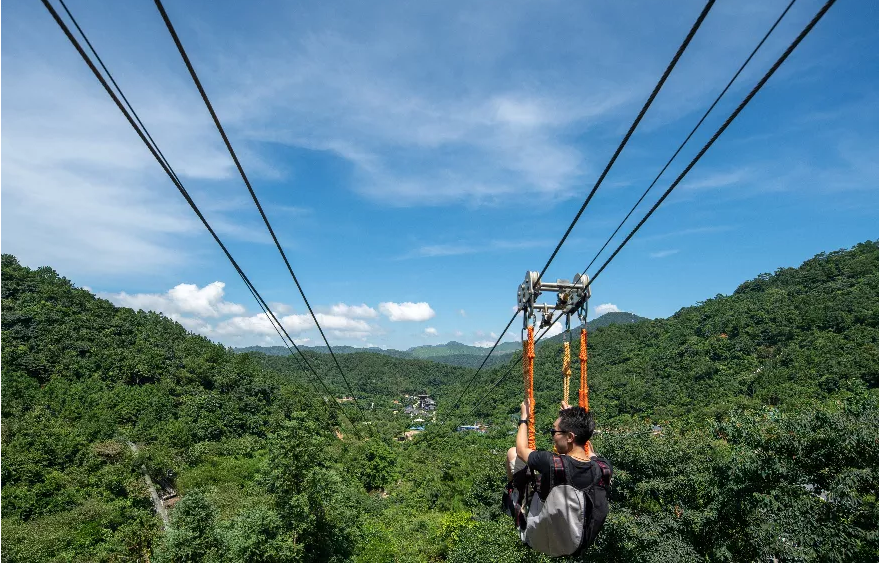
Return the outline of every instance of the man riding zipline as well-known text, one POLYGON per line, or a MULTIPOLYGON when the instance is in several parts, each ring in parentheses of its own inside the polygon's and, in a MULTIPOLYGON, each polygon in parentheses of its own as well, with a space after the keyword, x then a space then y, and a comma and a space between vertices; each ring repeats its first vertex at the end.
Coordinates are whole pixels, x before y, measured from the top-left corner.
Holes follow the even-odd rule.
POLYGON ((595 429, 595 423, 591 412, 580 406, 572 407, 564 402, 553 427, 549 429, 556 453, 531 449, 528 445, 528 416, 530 404, 528 399, 521 404, 521 413, 515 447, 508 449, 506 468, 509 481, 503 503, 519 527, 522 541, 536 550, 553 556, 568 555, 579 552, 593 543, 605 520, 608 510, 607 495, 613 469, 607 460, 597 455, 590 442, 595 429), (527 495, 527 487, 531 483, 532 495, 527 495))

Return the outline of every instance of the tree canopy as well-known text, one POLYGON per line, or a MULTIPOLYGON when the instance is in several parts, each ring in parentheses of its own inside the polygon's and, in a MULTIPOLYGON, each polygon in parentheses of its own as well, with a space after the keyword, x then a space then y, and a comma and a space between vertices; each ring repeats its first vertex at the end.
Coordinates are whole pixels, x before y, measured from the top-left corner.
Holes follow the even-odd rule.
MULTIPOLYGON (((334 396, 318 393, 312 378, 295 358, 233 351, 192 333, 160 314, 116 307, 45 268, 30 270, 8 254, 2 257, 2 561, 352 561, 361 563, 395 561, 546 561, 523 546, 500 508, 504 452, 511 445, 523 386, 517 366, 480 405, 476 399, 509 368, 504 363, 482 373, 456 413, 451 406, 475 370, 423 360, 359 351, 338 356, 364 412, 341 400, 349 393, 327 355, 306 351, 334 396), (407 397, 424 392, 438 400, 437 416, 408 440, 402 436, 415 423, 403 412, 407 397), (163 489, 177 492, 168 530, 154 512, 142 471, 163 489), (457 424, 479 420, 488 426, 485 434, 453 431, 457 424)), ((798 268, 785 268, 743 283, 732 295, 718 295, 666 318, 598 327, 589 333, 590 402, 599 426, 593 444, 615 467, 610 517, 596 544, 582 555, 580 561, 878 561, 878 242, 816 256, 798 268)), ((551 423, 561 398, 560 343, 540 346, 535 366, 537 421, 551 423)), ((549 439, 539 436, 539 447, 549 448, 549 439)))

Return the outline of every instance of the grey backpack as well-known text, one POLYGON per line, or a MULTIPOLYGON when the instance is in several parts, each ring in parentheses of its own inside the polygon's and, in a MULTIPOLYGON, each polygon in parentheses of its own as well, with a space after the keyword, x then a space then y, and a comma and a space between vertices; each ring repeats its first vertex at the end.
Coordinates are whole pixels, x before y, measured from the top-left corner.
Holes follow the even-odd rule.
MULTIPOLYGON (((525 475, 516 476, 508 488, 509 497, 505 502, 506 508, 518 524, 521 540, 535 550, 553 557, 578 553, 594 542, 608 514, 607 492, 611 479, 611 468, 607 460, 598 457, 594 462, 595 482, 582 491, 570 484, 562 457, 555 454, 553 458, 553 471, 547 476, 549 480, 547 494, 542 499, 540 477, 537 483, 533 483, 533 493, 525 512, 518 501, 525 496, 525 485, 525 475)), ((523 469, 524 474, 529 470, 523 469)))

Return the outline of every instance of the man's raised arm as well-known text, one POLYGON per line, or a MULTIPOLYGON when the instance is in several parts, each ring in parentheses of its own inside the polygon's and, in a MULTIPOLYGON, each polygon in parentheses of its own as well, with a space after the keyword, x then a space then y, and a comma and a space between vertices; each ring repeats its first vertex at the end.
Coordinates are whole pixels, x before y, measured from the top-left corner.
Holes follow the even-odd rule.
MULTIPOLYGON (((528 459, 529 455, 533 450, 528 447, 528 423, 518 423, 518 431, 516 439, 516 445, 517 455, 524 463, 528 463, 528 459)), ((528 400, 521 403, 521 408, 520 421, 528 420, 529 407, 528 400)))

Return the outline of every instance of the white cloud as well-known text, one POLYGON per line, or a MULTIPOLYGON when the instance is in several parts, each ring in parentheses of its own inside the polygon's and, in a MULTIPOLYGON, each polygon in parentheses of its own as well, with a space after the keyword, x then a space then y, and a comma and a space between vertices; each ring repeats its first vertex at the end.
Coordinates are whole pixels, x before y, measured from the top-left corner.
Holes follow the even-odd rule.
MULTIPOLYGON (((330 315, 322 313, 317 313, 316 318, 323 329, 347 331, 369 332, 373 329, 367 322, 334 315, 330 315)), ((316 328, 313 318, 308 314, 285 315, 279 319, 286 330, 290 333, 299 333, 316 328)), ((244 317, 235 317, 229 321, 240 322, 235 319, 244 317)), ((254 316, 266 318, 262 315, 258 315, 254 316)), ((242 325, 243 329, 247 325, 242 325)))
POLYGON ((615 305, 611 303, 602 304, 594 307, 594 311, 596 315, 602 315, 611 312, 619 312, 619 308, 615 305))
POLYGON ((200 289, 195 284, 180 284, 169 290, 168 295, 180 307, 183 312, 195 314, 199 316, 217 317, 223 315, 244 313, 246 309, 242 305, 223 301, 225 283, 216 281, 200 289))
POLYGON ((458 330, 457 329, 454 333, 454 334, 456 337, 460 337, 463 336, 463 332, 458 330))
POLYGON ((466 311, 464 309, 460 309, 458 312, 459 315, 464 318, 465 317, 467 317, 466 311))
MULTIPOLYGON (((371 328, 366 321, 348 318, 337 315, 329 315, 317 312, 316 317, 321 326, 325 328, 340 330, 355 331, 370 332, 371 328)), ((308 318, 308 322, 311 322, 311 318, 308 318)), ((306 318, 306 315, 299 316, 306 318)))
POLYGON ((279 314, 287 314, 293 312, 294 308, 289 305, 281 302, 269 302, 268 305, 270 306, 274 313, 279 314))
POLYGON ((484 340, 480 341, 476 341, 471 344, 474 346, 484 348, 490 348, 495 344, 495 340, 489 341, 491 340, 484 340))
MULTIPOLYGON (((272 324, 263 313, 251 316, 239 316, 230 318, 218 323, 216 327, 209 328, 207 336, 240 336, 252 334, 275 334, 272 324)), ((362 320, 358 320, 337 316, 319 313, 315 315, 323 329, 340 338, 354 338, 361 339, 374 332, 375 328, 362 320)), ((279 319, 286 331, 292 335, 302 333, 316 328, 311 316, 307 314, 286 315, 279 319)))
MULTIPOLYGON (((251 316, 242 316, 230 318, 219 323, 211 332, 213 334, 224 336, 262 335, 271 336, 276 334, 275 330, 267 317, 263 313, 251 316)), ((286 326, 287 332, 293 332, 290 327, 286 326)))
POLYGON ((563 325, 559 322, 555 322, 547 331, 543 338, 548 338, 562 333, 564 329, 563 325))
MULTIPOLYGON (((152 294, 103 293, 98 296, 111 300, 115 305, 160 312, 178 322, 188 330, 210 338, 220 340, 229 345, 278 344, 276 329, 264 313, 246 315, 244 306, 223 300, 225 283, 217 281, 200 288, 192 284, 180 284, 163 294, 152 294)), ((336 338, 364 340, 368 335, 381 333, 381 329, 363 320, 335 314, 316 313, 317 319, 323 329, 336 338)), ((285 329, 292 337, 317 329, 313 320, 309 314, 292 314, 282 315, 282 311, 289 312, 294 309, 284 303, 272 302, 271 306, 285 329)), ((362 306, 344 310, 348 313, 367 314, 362 306)), ((313 341, 312 337, 302 336, 294 340, 299 344, 313 341)))
POLYGON ((354 330, 348 331, 336 330, 332 330, 331 334, 337 338, 346 339, 353 339, 363 341, 367 340, 371 333, 370 331, 360 331, 354 330))
POLYGON ((423 334, 426 336, 437 336, 438 332, 436 328, 430 327, 428 327, 424 329, 423 334))
POLYGON ((365 304, 357 305, 348 305, 344 303, 339 303, 332 306, 330 310, 332 314, 352 318, 374 318, 378 316, 377 311, 365 304))
POLYGON ((649 257, 657 259, 662 258, 673 255, 680 251, 677 249, 673 249, 669 250, 665 250, 650 253, 649 257))
POLYGON ((387 302, 379 303, 379 310, 393 322, 406 321, 424 321, 435 317, 435 312, 426 301, 417 303, 409 302, 401 303, 387 302))
POLYGON ((187 330, 196 333, 206 335, 211 332, 211 326, 203 320, 201 319, 174 314, 169 317, 179 323, 187 330))
POLYGON ((234 314, 240 315, 246 312, 245 306, 223 300, 225 283, 216 281, 201 288, 193 284, 179 284, 164 294, 141 293, 137 294, 117 293, 100 293, 99 297, 107 299, 119 306, 160 312, 168 316, 190 314, 200 317, 214 318, 234 314))

